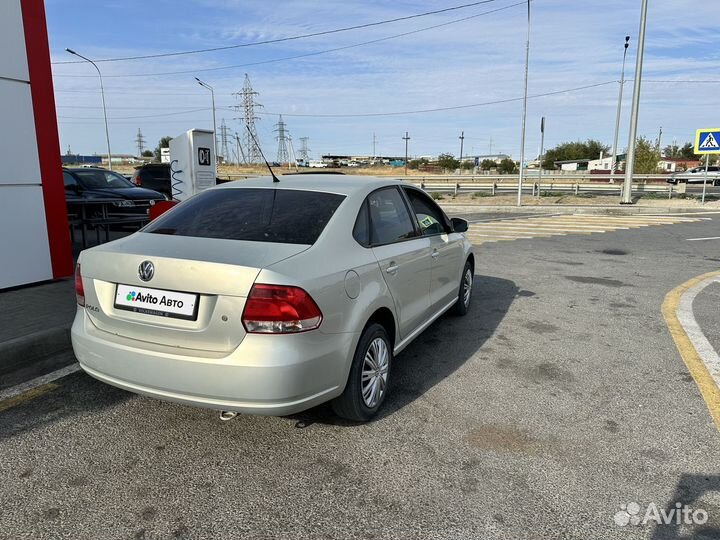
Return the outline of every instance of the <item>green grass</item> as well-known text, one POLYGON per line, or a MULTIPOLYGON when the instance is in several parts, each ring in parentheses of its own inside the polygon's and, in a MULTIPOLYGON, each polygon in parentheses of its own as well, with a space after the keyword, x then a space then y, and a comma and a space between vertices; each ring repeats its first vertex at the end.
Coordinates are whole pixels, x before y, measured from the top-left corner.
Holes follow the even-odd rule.
POLYGON ((443 200, 444 198, 444 197, 441 193, 437 192, 432 192, 431 195, 432 199, 435 200, 443 200))
POLYGON ((474 191, 472 195, 473 198, 478 198, 491 197, 494 195, 490 192, 478 191, 474 191))

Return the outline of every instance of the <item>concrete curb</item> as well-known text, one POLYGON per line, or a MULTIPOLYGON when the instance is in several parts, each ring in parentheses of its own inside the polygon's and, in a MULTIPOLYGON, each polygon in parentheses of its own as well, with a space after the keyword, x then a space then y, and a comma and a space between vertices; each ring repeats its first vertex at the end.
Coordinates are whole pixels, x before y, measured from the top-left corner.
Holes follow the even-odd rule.
POLYGON ((72 351, 69 326, 62 326, 39 331, 0 343, 0 389, 9 387, 24 381, 44 374, 74 362, 75 358, 72 351))
POLYGON ((659 214, 712 213, 720 213, 720 208, 660 207, 614 206, 602 206, 580 205, 576 206, 540 205, 531 205, 519 207, 514 205, 478 205, 459 203, 441 203, 440 206, 449 211, 461 211, 476 213, 526 213, 530 212, 554 214, 560 214, 573 213, 617 215, 648 214, 646 215, 659 214))

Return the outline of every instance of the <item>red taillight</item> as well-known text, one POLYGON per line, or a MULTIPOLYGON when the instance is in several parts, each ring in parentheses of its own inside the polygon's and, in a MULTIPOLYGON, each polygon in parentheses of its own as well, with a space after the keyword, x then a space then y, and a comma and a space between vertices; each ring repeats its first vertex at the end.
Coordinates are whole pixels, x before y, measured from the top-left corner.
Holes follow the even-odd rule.
POLYGON ((79 306, 85 306, 85 297, 84 290, 81 273, 81 267, 79 263, 77 263, 75 271, 75 283, 76 301, 79 306))
POLYGON ((318 306, 307 292, 298 287, 261 284, 254 284, 251 290, 244 308, 242 321, 247 333, 293 333, 302 332, 318 328, 322 320, 322 314, 318 306))
POLYGON ((141 179, 139 174, 134 174, 132 178, 132 181, 135 185, 140 186, 141 186, 141 179))

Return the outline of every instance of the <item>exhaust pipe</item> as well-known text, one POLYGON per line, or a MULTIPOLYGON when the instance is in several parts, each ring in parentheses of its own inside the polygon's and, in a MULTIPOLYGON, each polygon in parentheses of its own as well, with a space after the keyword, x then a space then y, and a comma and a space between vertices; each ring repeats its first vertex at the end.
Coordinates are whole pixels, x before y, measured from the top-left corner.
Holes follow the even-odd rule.
POLYGON ((232 411, 221 411, 220 414, 220 420, 226 422, 231 420, 238 416, 239 413, 232 411))

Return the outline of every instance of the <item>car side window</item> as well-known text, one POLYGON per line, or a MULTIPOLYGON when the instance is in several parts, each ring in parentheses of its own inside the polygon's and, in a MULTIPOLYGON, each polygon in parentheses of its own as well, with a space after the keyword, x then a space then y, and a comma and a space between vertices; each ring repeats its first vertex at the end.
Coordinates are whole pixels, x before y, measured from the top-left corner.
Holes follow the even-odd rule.
POLYGON ((369 195, 367 199, 370 221, 370 238, 373 245, 387 244, 411 238, 416 236, 416 231, 405 203, 400 192, 395 187, 391 187, 378 190, 369 195))
POLYGON ((353 236, 357 242, 363 246, 368 247, 370 244, 370 229, 367 200, 366 200, 360 208, 353 231, 353 236))
POLYGON ((418 190, 409 188, 404 188, 423 235, 427 235, 443 234, 449 231, 446 219, 439 207, 427 196, 418 190))
POLYGON ((67 172, 63 171, 63 173, 64 185, 66 189, 71 189, 76 186, 78 185, 76 180, 73 175, 67 172))

